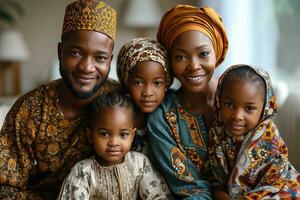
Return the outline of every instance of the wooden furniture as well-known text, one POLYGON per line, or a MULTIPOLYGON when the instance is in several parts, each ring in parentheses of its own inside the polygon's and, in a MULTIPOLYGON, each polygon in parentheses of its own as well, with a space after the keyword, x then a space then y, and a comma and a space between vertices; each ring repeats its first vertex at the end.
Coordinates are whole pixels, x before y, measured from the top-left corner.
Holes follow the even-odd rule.
POLYGON ((21 91, 20 80, 20 63, 18 62, 0 62, 0 96, 17 95, 19 95, 21 91), (12 87, 12 91, 9 91, 9 86, 8 82, 11 82, 12 87))

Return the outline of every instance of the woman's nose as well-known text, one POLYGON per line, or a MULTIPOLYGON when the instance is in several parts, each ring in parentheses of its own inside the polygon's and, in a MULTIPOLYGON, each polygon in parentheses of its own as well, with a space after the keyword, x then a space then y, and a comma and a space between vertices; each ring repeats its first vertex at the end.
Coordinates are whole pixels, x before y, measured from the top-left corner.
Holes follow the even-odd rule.
POLYGON ((196 71, 200 69, 201 67, 201 63, 195 58, 191 58, 190 63, 189 61, 188 69, 191 71, 196 71))

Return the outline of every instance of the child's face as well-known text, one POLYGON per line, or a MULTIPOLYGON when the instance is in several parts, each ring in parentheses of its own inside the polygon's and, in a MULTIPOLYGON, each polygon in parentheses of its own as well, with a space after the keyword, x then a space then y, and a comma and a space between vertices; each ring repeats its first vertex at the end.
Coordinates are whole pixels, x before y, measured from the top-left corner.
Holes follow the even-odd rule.
POLYGON ((233 79, 228 82, 224 88, 221 99, 221 116, 223 123, 228 131, 229 131, 234 135, 239 136, 244 134, 248 132, 252 129, 256 127, 260 119, 264 106, 264 102, 265 94, 263 86, 259 85, 260 84, 238 78, 233 76, 233 79))
POLYGON ((163 68, 159 63, 151 61, 144 61, 146 62, 141 62, 137 64, 131 72, 128 81, 128 88, 131 98, 134 103, 142 112, 147 113, 151 113, 160 105, 163 100, 165 94, 166 84, 166 74, 163 68))
POLYGON ((86 98, 92 96, 106 79, 108 75, 112 58, 113 42, 109 37, 104 34, 98 32, 92 31, 80 30, 78 31, 70 32, 63 41, 62 43, 59 43, 58 49, 60 64, 60 71, 61 75, 69 88, 77 97, 86 98))
POLYGON ((203 91, 208 87, 208 83, 211 79, 213 75, 216 64, 216 58, 215 53, 212 42, 207 36, 202 33, 198 31, 186 31, 180 35, 175 39, 171 54, 172 69, 174 73, 175 77, 179 79, 184 89, 189 92, 193 93, 197 93, 203 91))
POLYGON ((101 111, 98 111, 97 115, 90 123, 91 132, 89 137, 93 145, 94 149, 97 154, 101 159, 101 164, 107 166, 122 163, 125 155, 129 152, 133 139, 135 132, 132 111, 128 109, 121 107, 116 107, 112 108, 102 108, 101 111))

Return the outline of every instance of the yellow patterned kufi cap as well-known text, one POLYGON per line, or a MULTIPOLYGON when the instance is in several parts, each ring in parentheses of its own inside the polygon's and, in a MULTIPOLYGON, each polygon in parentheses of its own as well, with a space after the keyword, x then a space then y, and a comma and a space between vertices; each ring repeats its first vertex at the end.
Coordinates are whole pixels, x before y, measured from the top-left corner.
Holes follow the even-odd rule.
POLYGON ((65 13, 64 21, 63 26, 62 35, 69 32, 77 30, 88 30, 100 32, 105 34, 115 41, 116 33, 116 23, 117 13, 114 9, 103 2, 98 0, 77 0, 67 6, 65 13))

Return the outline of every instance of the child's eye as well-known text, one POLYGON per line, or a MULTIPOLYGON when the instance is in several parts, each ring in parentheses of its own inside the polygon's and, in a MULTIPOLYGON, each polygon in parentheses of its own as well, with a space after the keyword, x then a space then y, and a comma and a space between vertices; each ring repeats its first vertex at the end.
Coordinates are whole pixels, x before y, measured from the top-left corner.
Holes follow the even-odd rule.
POLYGON ((233 104, 230 102, 225 102, 223 103, 225 107, 229 108, 233 108, 233 104))
POLYGON ((256 107, 252 106, 247 106, 246 109, 247 112, 251 112, 256 110, 256 107))
POLYGON ((200 57, 204 57, 209 55, 209 51, 203 51, 200 53, 200 57))
POLYGON ((143 81, 138 79, 137 79, 133 81, 135 85, 139 86, 143 84, 143 81))
POLYGON ((129 136, 129 132, 124 132, 126 131, 122 132, 121 131, 120 137, 121 135, 121 138, 125 139, 129 136))
POLYGON ((108 137, 109 135, 108 131, 98 131, 98 135, 100 135, 102 137, 108 137))
POLYGON ((156 80, 154 83, 155 86, 158 87, 162 86, 164 83, 164 81, 162 80, 156 80))

